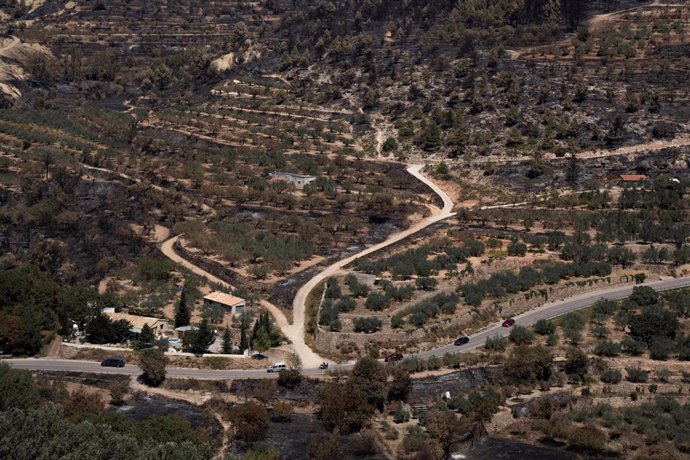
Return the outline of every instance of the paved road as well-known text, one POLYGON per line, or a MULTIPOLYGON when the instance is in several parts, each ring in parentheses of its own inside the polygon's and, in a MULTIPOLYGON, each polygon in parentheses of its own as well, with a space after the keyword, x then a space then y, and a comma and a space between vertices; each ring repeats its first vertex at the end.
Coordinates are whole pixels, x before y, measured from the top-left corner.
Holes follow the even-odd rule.
MULTIPOLYGON (((590 306, 600 299, 618 300, 629 296, 632 292, 633 286, 621 286, 577 295, 566 299, 548 303, 539 308, 515 317, 516 324, 526 326, 532 325, 540 319, 549 319, 590 306)), ((113 368, 101 367, 99 363, 88 361, 50 359, 7 359, 2 361, 16 368, 32 370, 88 372, 93 373, 137 375, 141 372, 136 366, 128 365, 123 368, 113 368)), ((167 373, 169 377, 215 380, 247 378, 273 378, 277 376, 262 370, 211 370, 183 368, 170 368, 167 373)), ((447 353, 459 353, 472 351, 483 346, 487 338, 495 335, 506 336, 509 332, 509 328, 502 328, 499 322, 469 337, 471 342, 462 346, 455 346, 451 344, 415 355, 424 359, 432 356, 441 357, 447 353)), ((649 282, 642 284, 660 291, 690 287, 690 276, 660 281, 649 282)), ((325 373, 317 369, 310 368, 302 370, 304 375, 317 375, 325 373)), ((349 369, 352 365, 340 365, 339 369, 349 369)))
POLYGON ((317 274, 299 289, 293 301, 293 322, 290 327, 290 335, 296 347, 299 342, 295 339, 302 337, 300 343, 304 344, 305 324, 305 305, 308 294, 321 282, 334 275, 343 268, 356 260, 378 251, 396 243, 438 222, 454 215, 452 211, 453 203, 449 196, 433 182, 420 173, 424 165, 411 165, 407 171, 432 189, 443 201, 443 208, 438 212, 407 229, 399 233, 392 235, 384 241, 369 247, 358 253, 334 263, 317 274))
MULTIPOLYGON (((4 362, 17 369, 65 372, 77 372, 103 374, 137 376, 142 373, 138 366, 128 364, 124 368, 102 367, 99 362, 88 361, 57 359, 36 359, 30 358, 28 359, 8 359, 0 360, 0 363, 4 362)), ((265 369, 251 370, 213 370, 190 368, 168 368, 167 376, 173 378, 190 378, 204 380, 210 380, 276 378, 278 373, 268 373, 265 369)), ((324 373, 318 369, 304 369, 303 375, 315 375, 324 373)))
MULTIPOLYGON (((529 326, 534 324, 541 319, 550 319, 570 312, 589 307, 601 299, 618 300, 628 297, 632 293, 633 285, 628 285, 594 291, 570 297, 565 299, 547 303, 537 309, 532 310, 515 317, 516 325, 529 326)), ((447 353, 466 352, 482 347, 488 337, 497 336, 505 336, 509 334, 510 328, 503 328, 499 322, 475 334, 471 335, 469 343, 461 346, 448 345, 417 354, 420 358, 428 358, 432 356, 440 357, 447 353)), ((659 291, 681 288, 690 286, 690 277, 685 277, 660 281, 648 282, 641 285, 649 286, 659 291)))

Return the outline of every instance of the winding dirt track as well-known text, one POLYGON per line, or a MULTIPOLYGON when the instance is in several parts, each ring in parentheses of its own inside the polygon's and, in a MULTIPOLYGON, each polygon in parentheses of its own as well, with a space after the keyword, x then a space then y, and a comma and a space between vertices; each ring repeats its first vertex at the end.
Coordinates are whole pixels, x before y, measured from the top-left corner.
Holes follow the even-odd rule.
MULTIPOLYGON (((452 211, 453 203, 449 196, 434 183, 420 172, 425 165, 418 164, 410 166, 407 171, 432 189, 443 201, 443 209, 434 211, 432 215, 406 230, 391 236, 383 242, 374 245, 356 254, 337 262, 326 268, 306 283, 297 293, 293 302, 293 323, 289 324, 284 314, 279 308, 267 301, 262 300, 261 305, 270 311, 282 333, 292 342, 295 352, 300 358, 304 367, 308 369, 318 368, 319 364, 326 360, 316 354, 305 342, 305 303, 308 295, 315 286, 355 260, 373 253, 398 242, 434 224, 454 215, 452 211)), ((196 274, 230 289, 235 289, 231 285, 188 261, 175 252, 174 245, 179 239, 181 235, 177 235, 162 243, 160 248, 163 254, 176 263, 196 274)))
POLYGON ((411 227, 399 233, 393 235, 384 241, 374 245, 356 254, 337 262, 326 268, 306 283, 297 293, 293 301, 293 323, 290 327, 290 334, 296 347, 298 342, 304 345, 305 325, 305 305, 308 295, 314 287, 346 266, 358 259, 380 250, 398 242, 434 224, 454 215, 452 211, 453 203, 449 196, 428 178, 421 174, 421 170, 425 165, 412 165, 406 170, 411 174, 430 187, 443 201, 443 209, 411 227))

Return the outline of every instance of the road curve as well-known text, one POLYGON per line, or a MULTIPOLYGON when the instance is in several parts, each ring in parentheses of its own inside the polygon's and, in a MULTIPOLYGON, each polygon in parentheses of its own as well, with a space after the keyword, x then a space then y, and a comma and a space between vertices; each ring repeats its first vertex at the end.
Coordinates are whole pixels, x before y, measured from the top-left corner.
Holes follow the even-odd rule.
POLYGON ((382 242, 369 247, 358 253, 334 263, 317 274, 299 289, 293 301, 293 322, 290 327, 294 343, 296 347, 298 339, 304 345, 305 325, 305 306, 308 295, 320 282, 334 275, 340 270, 354 261, 394 244, 436 223, 454 215, 452 211, 453 203, 449 196, 433 182, 423 175, 421 171, 424 165, 417 164, 408 167, 407 171, 432 189, 443 201, 443 209, 409 228, 391 236, 382 242))
MULTIPOLYGON (((634 286, 623 286, 595 291, 548 303, 539 308, 515 317, 516 325, 531 326, 540 319, 549 319, 590 306, 600 299, 620 300, 630 295, 634 286)), ((97 362, 45 358, 41 359, 5 359, 0 361, 19 369, 67 372, 81 372, 111 374, 134 375, 140 374, 138 367, 130 365, 120 368, 101 367, 97 362)), ((212 370, 188 368, 169 368, 168 377, 214 380, 253 378, 271 378, 276 376, 263 370, 212 370)), ((463 353, 475 350, 483 346, 487 337, 508 335, 510 330, 497 323, 471 336, 469 343, 462 346, 447 345, 414 355, 420 358, 441 357, 447 353, 463 353)), ((690 287, 690 277, 643 283, 639 286, 648 286, 661 291, 690 287)), ((308 376, 318 375, 326 372, 313 368, 305 368, 302 373, 308 376)), ((339 369, 348 370, 353 365, 340 365, 339 369)))
MULTIPOLYGON (((167 257, 177 264, 181 265, 195 274, 206 278, 210 281, 225 287, 231 290, 235 290, 233 286, 219 278, 188 261, 175 252, 174 245, 179 239, 181 235, 177 235, 163 242, 160 247, 162 253, 167 257)), ((270 312, 274 318, 278 327, 281 331, 288 339, 293 340, 289 333, 291 333, 287 319, 283 312, 276 306, 265 300, 260 300, 260 304, 270 312)), ((306 350, 301 348, 295 347, 295 353, 310 367, 317 367, 322 360, 311 351, 311 349, 305 345, 306 350)))

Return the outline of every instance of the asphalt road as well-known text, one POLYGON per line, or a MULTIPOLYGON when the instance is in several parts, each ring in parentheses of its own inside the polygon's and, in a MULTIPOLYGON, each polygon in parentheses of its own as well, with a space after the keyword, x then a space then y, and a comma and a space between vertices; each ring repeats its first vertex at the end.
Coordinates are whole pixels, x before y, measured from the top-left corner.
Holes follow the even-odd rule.
MULTIPOLYGON (((629 296, 632 292, 633 285, 599 290, 548 303, 539 308, 514 317, 517 325, 529 326, 541 319, 549 319, 590 306, 600 299, 619 300, 629 296)), ((50 371, 116 374, 135 376, 141 373, 137 366, 127 365, 123 368, 100 367, 100 363, 88 361, 28 358, 30 359, 8 359, 0 360, 18 369, 50 371)), ((186 368, 168 368, 168 377, 214 380, 253 378, 276 378, 276 374, 269 373, 264 370, 213 370, 186 368)), ((467 344, 460 346, 448 345, 417 354, 419 358, 441 357, 447 353, 459 353, 471 351, 484 346, 487 337, 508 335, 511 328, 503 328, 499 322, 471 336, 467 344)), ((649 282, 642 284, 660 291, 690 287, 690 276, 660 281, 649 282)), ((304 369, 302 373, 307 376, 323 374, 324 371, 317 369, 304 369)), ((352 364, 337 366, 341 369, 350 369, 352 364)))
MULTIPOLYGON (((518 316, 514 317, 516 325, 529 326, 534 324, 541 319, 550 319, 570 312, 589 307, 601 299, 619 300, 632 295, 633 285, 599 290, 582 294, 545 304, 537 309, 529 311, 518 316)), ((470 340, 466 345, 456 346, 452 344, 420 353, 416 356, 423 358, 434 356, 440 357, 447 353, 466 352, 482 347, 488 337, 497 336, 507 336, 511 328, 505 328, 498 323, 470 336, 470 340)), ((651 282, 641 284, 659 291, 682 288, 690 286, 690 277, 651 282)))

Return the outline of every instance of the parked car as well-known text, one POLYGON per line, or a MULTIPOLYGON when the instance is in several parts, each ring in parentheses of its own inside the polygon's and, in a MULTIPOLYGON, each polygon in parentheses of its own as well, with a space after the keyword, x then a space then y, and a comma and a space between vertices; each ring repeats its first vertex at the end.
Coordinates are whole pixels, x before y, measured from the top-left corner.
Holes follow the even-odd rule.
POLYGON ((114 357, 109 357, 102 361, 101 364, 102 367, 124 367, 126 363, 125 358, 117 356, 112 356, 114 357))
POLYGON ((387 362, 392 362, 399 361, 403 359, 403 355, 401 352, 397 351, 385 356, 384 361, 387 362))
POLYGON ((270 373, 275 372, 279 372, 287 369, 287 367, 285 363, 275 363, 266 370, 270 373))
POLYGON ((461 336, 454 341, 454 345, 457 346, 463 345, 468 343, 470 341, 469 337, 465 336, 461 336))
POLYGON ((502 327, 511 327, 515 324, 515 320, 511 318, 510 319, 506 319, 502 324, 502 327))

